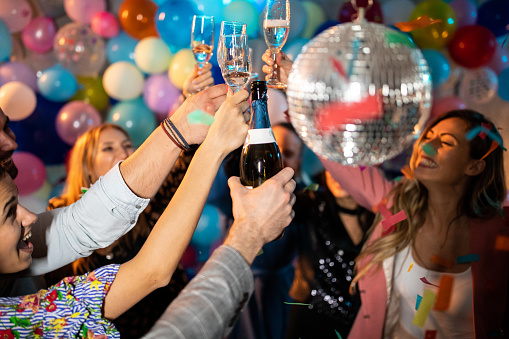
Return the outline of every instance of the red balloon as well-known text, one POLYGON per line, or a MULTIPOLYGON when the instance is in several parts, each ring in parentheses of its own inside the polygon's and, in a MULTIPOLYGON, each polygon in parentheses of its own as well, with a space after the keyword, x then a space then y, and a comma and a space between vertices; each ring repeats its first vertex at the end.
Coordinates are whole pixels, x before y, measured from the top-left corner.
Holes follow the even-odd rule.
MULTIPOLYGON (((342 5, 338 14, 338 19, 341 23, 352 22, 357 16, 357 10, 353 6, 350 1, 346 1, 342 5)), ((365 13, 365 20, 372 22, 383 23, 382 9, 379 3, 375 0, 373 0, 373 4, 365 13)), ((357 8, 364 7, 364 8, 368 6, 368 0, 356 0, 357 8)))
POLYGON ((490 62, 494 55, 497 47, 497 41, 495 36, 489 29, 479 25, 472 25, 470 26, 465 26, 458 29, 450 42, 448 47, 451 58, 459 65, 468 68, 476 68, 485 65, 490 62))

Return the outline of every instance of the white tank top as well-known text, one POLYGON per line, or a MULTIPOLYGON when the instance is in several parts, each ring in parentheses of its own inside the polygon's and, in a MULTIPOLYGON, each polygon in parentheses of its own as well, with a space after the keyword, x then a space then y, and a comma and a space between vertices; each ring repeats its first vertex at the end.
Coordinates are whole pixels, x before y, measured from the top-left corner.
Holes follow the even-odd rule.
POLYGON ((394 338, 423 338, 427 330, 437 330, 436 339, 460 338, 465 339, 474 338, 473 313, 473 294, 471 270, 470 266, 466 271, 459 273, 445 273, 429 270, 418 265, 413 259, 411 245, 396 255, 394 269, 394 293, 393 298, 399 298, 399 319, 393 331, 394 338), (415 326, 412 322, 416 312, 417 295, 422 297, 425 290, 429 290, 437 294, 439 288, 423 283, 420 279, 424 276, 430 283, 438 286, 440 279, 444 273, 453 276, 454 280, 449 308, 444 311, 431 310, 423 327, 415 326), (408 272, 409 267, 413 263, 412 269, 408 272))

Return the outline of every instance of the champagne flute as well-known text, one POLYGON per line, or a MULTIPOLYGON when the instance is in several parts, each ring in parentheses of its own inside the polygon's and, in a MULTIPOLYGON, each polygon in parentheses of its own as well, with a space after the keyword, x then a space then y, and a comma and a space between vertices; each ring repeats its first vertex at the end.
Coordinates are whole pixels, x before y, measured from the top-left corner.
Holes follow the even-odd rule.
POLYGON ((212 55, 214 44, 214 17, 212 16, 195 15, 193 18, 191 36, 191 47, 196 60, 200 68, 207 64, 210 59, 212 55))
POLYGON ((220 34, 221 36, 228 35, 239 35, 246 34, 246 24, 241 22, 231 21, 222 21, 221 24, 221 29, 220 34))
POLYGON ((265 41, 271 52, 274 62, 272 76, 267 82, 267 87, 282 89, 286 89, 286 84, 280 82, 279 77, 279 69, 276 60, 276 55, 284 45, 288 37, 290 22, 290 7, 289 0, 267 0, 267 1, 264 11, 264 22, 263 24, 265 41))
POLYGON ((239 35, 224 35, 220 36, 220 41, 218 45, 218 61, 225 81, 232 91, 235 93, 244 88, 247 82, 249 81, 251 73, 251 66, 248 43, 247 35, 243 34, 239 35))

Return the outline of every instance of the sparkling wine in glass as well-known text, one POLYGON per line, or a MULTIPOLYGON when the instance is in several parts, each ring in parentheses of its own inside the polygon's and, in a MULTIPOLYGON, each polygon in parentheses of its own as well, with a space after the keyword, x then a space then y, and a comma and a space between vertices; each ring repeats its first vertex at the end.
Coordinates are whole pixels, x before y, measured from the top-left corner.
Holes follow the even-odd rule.
POLYGON ((210 59, 211 58, 214 46, 214 18, 210 16, 195 15, 193 18, 191 36, 191 47, 196 60, 200 68, 207 64, 210 59))
POLYGON ((282 89, 286 89, 286 84, 280 82, 279 77, 279 70, 276 61, 276 55, 284 45, 288 37, 290 22, 290 7, 289 0, 267 0, 264 12, 264 21, 263 25, 265 41, 271 52, 274 62, 272 77, 267 82, 267 87, 282 89))
POLYGON ((225 81, 232 91, 235 93, 244 88, 246 84, 249 80, 251 75, 251 65, 250 58, 247 35, 243 34, 239 35, 224 35, 220 36, 220 42, 218 47, 221 51, 218 51, 218 61, 225 81), (219 60, 220 55, 222 60, 219 60))

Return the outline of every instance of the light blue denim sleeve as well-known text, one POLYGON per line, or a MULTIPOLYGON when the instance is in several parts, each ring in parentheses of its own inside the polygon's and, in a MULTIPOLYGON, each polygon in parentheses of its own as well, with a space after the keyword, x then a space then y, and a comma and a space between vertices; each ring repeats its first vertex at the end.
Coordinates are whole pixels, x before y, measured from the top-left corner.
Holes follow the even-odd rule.
POLYGON ((27 273, 29 275, 37 275, 47 273, 74 261, 79 258, 90 255, 95 249, 106 247, 131 229, 136 223, 139 215, 151 200, 138 197, 131 191, 124 181, 120 172, 118 162, 106 175, 102 177, 86 192, 81 199, 69 206, 52 210, 39 214, 38 219, 33 226, 31 240, 34 244, 33 263, 27 273))

